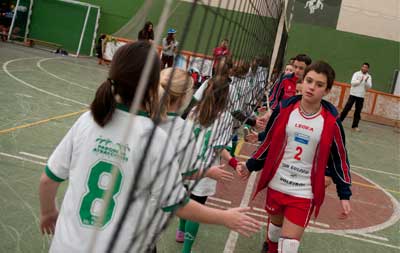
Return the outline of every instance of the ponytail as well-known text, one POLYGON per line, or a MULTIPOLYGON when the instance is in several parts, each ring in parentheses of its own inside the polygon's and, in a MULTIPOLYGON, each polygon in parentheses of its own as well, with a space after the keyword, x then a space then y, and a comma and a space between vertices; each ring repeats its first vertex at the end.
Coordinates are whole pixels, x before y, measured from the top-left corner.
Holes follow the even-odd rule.
POLYGON ((100 87, 97 89, 95 97, 93 101, 90 106, 91 112, 95 121, 99 126, 104 127, 111 119, 116 107, 116 103, 114 97, 112 80, 108 79, 102 83, 100 87))

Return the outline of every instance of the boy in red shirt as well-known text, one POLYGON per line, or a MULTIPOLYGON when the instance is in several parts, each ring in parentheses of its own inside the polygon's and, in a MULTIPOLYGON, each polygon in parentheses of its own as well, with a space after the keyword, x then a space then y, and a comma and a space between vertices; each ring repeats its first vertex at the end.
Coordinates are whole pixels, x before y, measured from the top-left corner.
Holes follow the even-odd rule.
POLYGON ((334 106, 322 98, 330 92, 336 74, 329 64, 322 62, 317 62, 307 67, 302 85, 302 95, 292 97, 279 103, 273 112, 264 131, 265 137, 261 145, 247 162, 239 165, 236 169, 242 178, 247 178, 251 171, 262 170, 255 194, 267 187, 266 211, 270 214, 267 235, 269 253, 283 252, 288 253, 297 253, 301 238, 313 212, 316 218, 325 196, 325 175, 329 175, 336 185, 342 208, 342 218, 347 217, 351 210, 349 199, 351 195, 351 186, 350 168, 346 150, 344 133, 338 113, 334 106))

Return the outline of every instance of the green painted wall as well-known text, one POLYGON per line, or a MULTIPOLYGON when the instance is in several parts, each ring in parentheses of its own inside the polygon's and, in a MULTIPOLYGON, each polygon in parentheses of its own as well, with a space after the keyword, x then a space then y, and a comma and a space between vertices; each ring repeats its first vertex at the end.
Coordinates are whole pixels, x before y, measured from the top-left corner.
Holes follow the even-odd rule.
POLYGON ((305 53, 311 56, 313 60, 321 59, 330 63, 336 71, 337 81, 345 82, 349 83, 353 73, 359 70, 363 62, 369 62, 371 66, 370 70, 373 80, 373 89, 385 92, 391 92, 391 86, 395 69, 400 69, 400 43, 398 42, 370 37, 347 32, 342 32, 332 28, 297 23, 293 23, 290 31, 286 54, 286 61, 291 57, 299 53, 305 53))

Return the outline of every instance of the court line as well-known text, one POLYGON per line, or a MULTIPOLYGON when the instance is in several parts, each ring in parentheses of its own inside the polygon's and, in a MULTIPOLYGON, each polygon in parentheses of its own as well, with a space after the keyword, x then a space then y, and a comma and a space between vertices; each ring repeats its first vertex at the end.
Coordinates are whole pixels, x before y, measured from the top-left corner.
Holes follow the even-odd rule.
POLYGON ((40 165, 46 166, 46 163, 38 161, 33 160, 19 156, 9 154, 1 152, 0 151, 0 155, 11 158, 17 159, 23 161, 25 161, 40 165))
POLYGON ((220 209, 224 209, 224 210, 228 209, 228 207, 221 205, 210 202, 207 202, 206 205, 216 207, 220 209))
MULTIPOLYGON (((363 186, 364 187, 374 189, 379 189, 376 185, 368 184, 363 183, 355 181, 352 181, 352 184, 355 185, 363 186)), ((385 188, 386 191, 398 194, 400 194, 400 191, 397 191, 385 188)))
POLYGON ((347 238, 349 238, 370 243, 379 245, 387 247, 396 249, 400 249, 400 247, 398 246, 393 245, 380 242, 379 242, 372 240, 367 239, 358 237, 351 235, 346 234, 342 235, 339 235, 347 238))
POLYGON ((232 202, 228 200, 223 199, 215 197, 208 197, 208 199, 218 202, 224 203, 230 205, 232 204, 232 202))
POLYGON ((357 234, 362 236, 365 237, 375 239, 389 242, 389 239, 388 238, 374 235, 365 233, 359 233, 361 234, 357 234))
POLYGON ((47 157, 46 157, 30 153, 26 152, 19 152, 19 154, 28 156, 39 159, 43 160, 47 160, 49 158, 47 157))
POLYGON ((60 77, 59 76, 52 73, 48 71, 44 68, 41 65, 42 62, 54 59, 55 59, 59 58, 57 57, 53 58, 45 58, 38 61, 37 60, 36 66, 41 70, 47 74, 55 78, 65 82, 72 85, 88 90, 92 91, 96 91, 95 90, 90 88, 86 86, 83 86, 79 84, 65 79, 60 77))
POLYGON ((365 170, 375 172, 377 173, 390 175, 400 177, 400 174, 393 173, 382 171, 372 169, 359 166, 353 165, 350 166, 353 167, 357 169, 365 170))
POLYGON ((15 131, 19 129, 27 128, 30 127, 43 124, 54 120, 62 119, 77 115, 87 111, 89 109, 84 109, 79 111, 65 114, 53 117, 52 117, 42 120, 14 127, 2 130, 0 130, 0 135, 15 131))
MULTIPOLYGON (((251 195, 252 194, 256 179, 257 175, 257 173, 251 173, 246 186, 245 191, 240 204, 240 207, 247 207, 250 201, 251 195)), ((230 231, 228 238, 226 242, 225 247, 223 252, 226 253, 232 253, 235 251, 236 245, 239 235, 238 233, 234 231, 230 231)), ((235 154, 239 154, 242 146, 243 144, 243 140, 240 140, 237 146, 237 148, 235 154)))
POLYGON ((59 95, 45 90, 37 87, 33 85, 26 82, 10 73, 8 69, 7 68, 9 64, 18 61, 27 60, 31 60, 39 58, 40 57, 32 57, 30 58, 19 58, 7 61, 2 66, 2 68, 7 75, 24 85, 29 87, 40 92, 68 101, 73 102, 73 103, 85 106, 88 106, 88 104, 82 103, 78 101, 68 98, 64 97, 59 95))
POLYGON ((96 70, 108 73, 110 71, 107 69, 99 68, 91 66, 85 65, 84 65, 70 61, 69 60, 64 58, 59 57, 55 59, 62 61, 61 62, 76 66, 77 66, 90 69, 96 70))

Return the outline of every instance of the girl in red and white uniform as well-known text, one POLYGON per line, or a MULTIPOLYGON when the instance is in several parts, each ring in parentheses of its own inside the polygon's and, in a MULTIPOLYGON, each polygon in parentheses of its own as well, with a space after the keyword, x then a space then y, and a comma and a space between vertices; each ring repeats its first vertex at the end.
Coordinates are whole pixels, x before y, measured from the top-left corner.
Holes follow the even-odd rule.
POLYGON ((336 110, 334 106, 321 98, 329 93, 336 74, 329 64, 322 62, 316 62, 305 69, 305 76, 302 86, 302 96, 295 96, 287 100, 283 100, 273 112, 264 132, 265 137, 261 145, 247 162, 238 166, 238 172, 244 178, 248 177, 251 171, 262 170, 258 184, 256 194, 267 187, 266 210, 269 214, 268 235, 269 252, 297 253, 300 240, 313 212, 316 218, 317 217, 325 196, 325 175, 329 175, 336 185, 342 208, 343 219, 350 214, 351 209, 349 200, 351 195, 350 184, 351 186, 350 168, 346 150, 344 132, 336 110))

